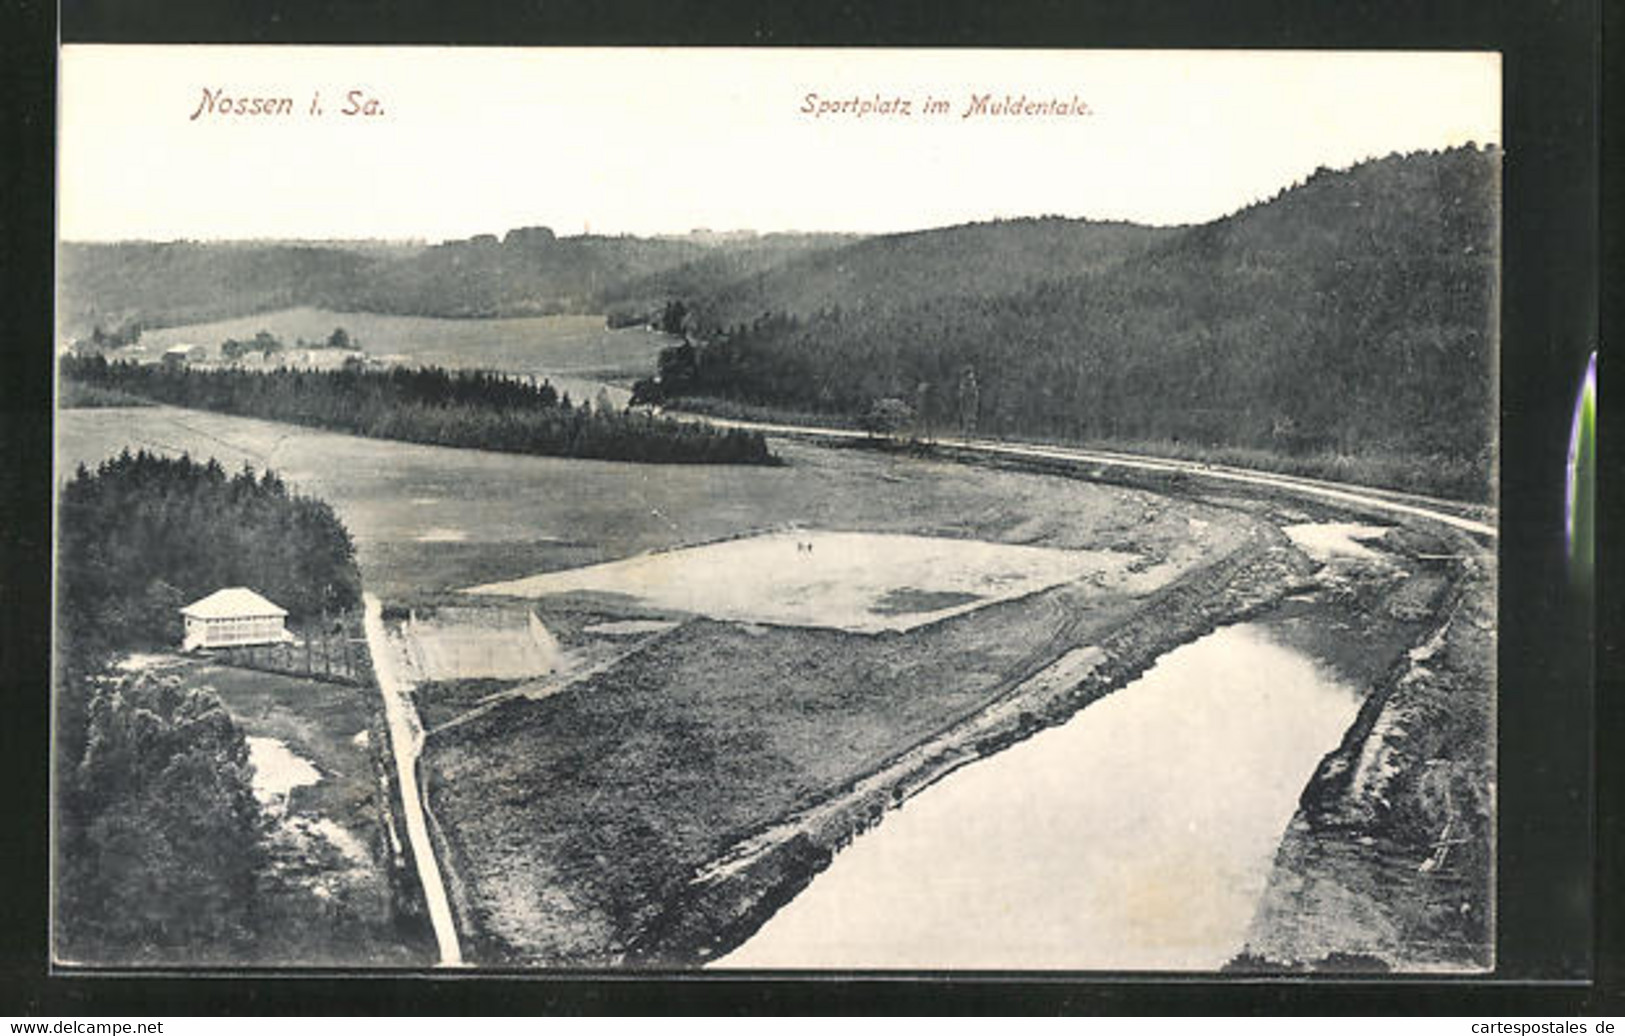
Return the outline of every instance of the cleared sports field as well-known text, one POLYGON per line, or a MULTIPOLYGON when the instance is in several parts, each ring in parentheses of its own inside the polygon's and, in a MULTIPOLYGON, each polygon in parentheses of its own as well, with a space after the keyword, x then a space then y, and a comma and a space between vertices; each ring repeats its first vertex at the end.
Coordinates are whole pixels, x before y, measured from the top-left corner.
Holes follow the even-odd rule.
POLYGON ((581 592, 630 598, 640 607, 753 623, 836 628, 854 632, 900 631, 1089 576, 1102 580, 1121 576, 1132 556, 1115 552, 1066 550, 953 538, 798 529, 643 555, 615 562, 471 588, 473 594, 537 598, 581 592))

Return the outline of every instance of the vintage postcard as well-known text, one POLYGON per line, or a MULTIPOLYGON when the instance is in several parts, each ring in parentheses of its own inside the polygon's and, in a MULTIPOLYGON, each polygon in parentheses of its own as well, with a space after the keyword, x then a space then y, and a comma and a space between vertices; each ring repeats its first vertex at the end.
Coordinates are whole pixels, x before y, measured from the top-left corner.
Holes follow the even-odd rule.
POLYGON ((1486 972, 1495 965, 1497 377, 1502 163, 1499 55, 1468 52, 523 49, 68 45, 61 50, 57 316, 52 951, 58 967, 1127 972, 1223 974, 1486 972))

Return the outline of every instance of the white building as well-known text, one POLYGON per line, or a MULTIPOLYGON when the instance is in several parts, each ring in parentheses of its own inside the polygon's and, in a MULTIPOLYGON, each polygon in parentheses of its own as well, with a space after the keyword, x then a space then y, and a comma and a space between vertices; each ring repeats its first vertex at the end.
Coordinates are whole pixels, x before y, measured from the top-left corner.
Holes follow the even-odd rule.
POLYGON ((181 609, 185 622, 185 632, 182 650, 274 643, 293 639, 283 626, 287 611, 252 590, 241 586, 220 590, 181 609))
POLYGON ((170 347, 163 353, 162 362, 172 365, 183 366, 207 361, 209 354, 208 347, 201 345, 195 345, 182 343, 170 347))

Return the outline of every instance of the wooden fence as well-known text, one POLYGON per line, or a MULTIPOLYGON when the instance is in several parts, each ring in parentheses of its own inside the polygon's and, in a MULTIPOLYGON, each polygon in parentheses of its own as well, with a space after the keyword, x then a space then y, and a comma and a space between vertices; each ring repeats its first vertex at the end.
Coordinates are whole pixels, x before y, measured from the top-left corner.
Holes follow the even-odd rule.
POLYGON ((352 629, 347 622, 341 629, 300 634, 291 642, 223 648, 208 652, 212 658, 222 664, 348 685, 363 685, 372 681, 371 665, 365 638, 359 629, 352 629))

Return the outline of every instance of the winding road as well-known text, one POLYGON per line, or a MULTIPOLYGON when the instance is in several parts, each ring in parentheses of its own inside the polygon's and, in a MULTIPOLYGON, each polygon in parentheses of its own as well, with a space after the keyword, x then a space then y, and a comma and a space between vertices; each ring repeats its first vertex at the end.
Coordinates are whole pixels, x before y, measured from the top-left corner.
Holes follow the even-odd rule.
MULTIPOLYGON (((931 440, 934 447, 984 455, 1061 461, 1185 476, 1218 481, 1262 486, 1380 512, 1427 519, 1493 540, 1497 535, 1496 525, 1472 517, 1469 512, 1481 510, 1466 504, 1391 491, 1205 463, 1061 446, 1035 445, 985 439, 939 437, 931 440)), ((859 440, 871 437, 869 433, 858 430, 734 420, 667 411, 669 416, 702 421, 716 426, 797 438, 859 440)))

